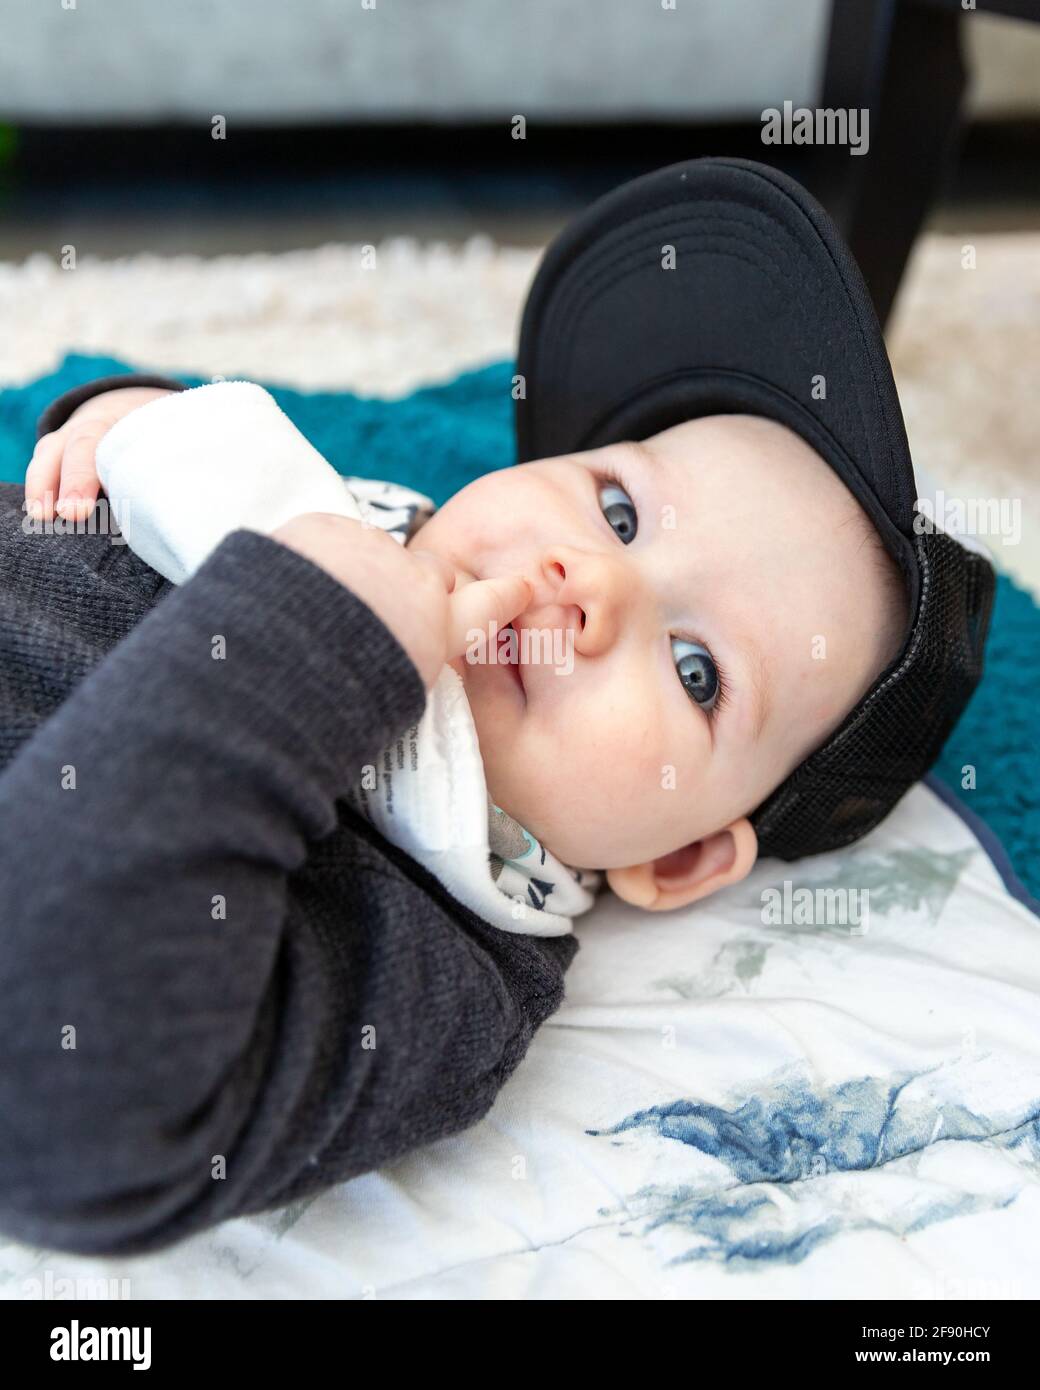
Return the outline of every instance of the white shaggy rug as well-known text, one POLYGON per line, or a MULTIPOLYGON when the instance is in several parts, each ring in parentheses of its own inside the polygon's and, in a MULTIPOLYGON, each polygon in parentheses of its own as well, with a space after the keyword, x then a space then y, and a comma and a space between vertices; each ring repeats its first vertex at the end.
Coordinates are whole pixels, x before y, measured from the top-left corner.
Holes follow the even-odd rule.
POLYGON ((163 257, 147 254, 107 261, 85 256, 74 271, 61 270, 53 257, 37 253, 19 266, 0 262, 0 314, 11 331, 0 345, 0 382, 24 382, 54 367, 66 350, 111 353, 145 369, 210 376, 240 376, 306 389, 350 389, 365 395, 405 395, 419 385, 450 380, 460 372, 513 354, 516 319, 539 254, 531 249, 497 248, 487 237, 473 237, 461 247, 398 236, 375 247, 375 266, 367 269, 361 245, 326 245, 318 249, 275 254, 163 257))
MULTIPOLYGON (((514 353, 522 304, 540 253, 498 245, 479 235, 459 247, 400 236, 380 243, 370 269, 359 245, 337 245, 274 255, 165 258, 146 254, 106 262, 86 257, 71 271, 41 252, 19 265, 0 262, 0 384, 20 384, 54 368, 66 351, 111 353, 140 368, 221 377, 241 376, 308 389, 344 389, 392 398, 514 353)), ((1035 378, 1040 352, 1040 236, 1028 234, 965 236, 927 236, 919 243, 891 326, 890 344, 915 460, 950 496, 1007 498, 1021 507, 1021 538, 1015 546, 985 538, 998 564, 1040 596, 1040 500, 1036 441, 1040 434, 1040 397, 1035 378), (964 246, 974 246, 975 269, 964 268, 964 246)))

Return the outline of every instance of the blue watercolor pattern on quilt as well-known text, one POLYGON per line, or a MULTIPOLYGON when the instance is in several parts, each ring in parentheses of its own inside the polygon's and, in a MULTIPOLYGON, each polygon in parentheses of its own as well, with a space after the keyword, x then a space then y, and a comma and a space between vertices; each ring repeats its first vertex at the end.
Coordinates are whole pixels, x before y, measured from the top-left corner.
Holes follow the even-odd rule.
POLYGON ((942 1221, 1010 1206, 1021 1192, 1024 1167, 1034 1182, 1040 1174, 1040 1097, 1013 1117, 991 1118, 959 1104, 922 1093, 910 1099, 907 1088, 927 1072, 858 1079, 816 1089, 801 1071, 789 1068, 726 1107, 683 1098, 634 1112, 609 1128, 586 1130, 593 1137, 648 1134, 692 1148, 721 1162, 736 1182, 643 1187, 616 1210, 604 1207, 599 1214, 643 1221, 643 1234, 666 1226, 691 1237, 690 1247, 667 1262, 712 1261, 735 1269, 800 1263, 823 1243, 851 1231, 880 1230, 903 1237, 942 1221), (948 1140, 979 1144, 1004 1151, 1010 1160, 1010 1180, 991 1192, 954 1191, 932 1182, 906 1183, 894 1201, 867 1187, 859 1175, 878 1170, 912 1179, 918 1162, 931 1146, 948 1140))

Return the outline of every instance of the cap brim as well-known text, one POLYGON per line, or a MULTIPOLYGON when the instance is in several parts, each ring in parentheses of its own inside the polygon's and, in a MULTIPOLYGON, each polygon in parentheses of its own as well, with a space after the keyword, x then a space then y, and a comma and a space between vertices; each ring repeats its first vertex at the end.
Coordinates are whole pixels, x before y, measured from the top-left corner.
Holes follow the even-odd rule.
POLYGON ((516 368, 524 383, 515 407, 519 462, 587 450, 628 439, 642 439, 689 418, 706 414, 749 413, 773 418, 795 430, 832 466, 867 512, 909 581, 912 616, 918 599, 919 571, 912 539, 916 489, 905 428, 882 335, 860 271, 828 215, 797 182, 766 166, 743 160, 709 158, 678 163, 633 180, 599 199, 568 225, 548 247, 530 289, 522 320, 516 368))

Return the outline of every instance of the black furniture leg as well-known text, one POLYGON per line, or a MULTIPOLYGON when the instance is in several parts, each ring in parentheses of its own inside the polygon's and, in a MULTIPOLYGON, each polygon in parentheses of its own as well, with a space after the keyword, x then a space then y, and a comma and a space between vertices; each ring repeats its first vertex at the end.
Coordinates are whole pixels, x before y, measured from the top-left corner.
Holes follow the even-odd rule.
POLYGON ((960 45, 960 7, 942 8, 909 0, 833 0, 821 105, 825 108, 869 108, 869 151, 863 155, 852 155, 846 147, 836 146, 818 150, 820 195, 836 219, 863 272, 882 326, 887 321, 913 244, 938 193, 955 143, 966 76, 960 45))

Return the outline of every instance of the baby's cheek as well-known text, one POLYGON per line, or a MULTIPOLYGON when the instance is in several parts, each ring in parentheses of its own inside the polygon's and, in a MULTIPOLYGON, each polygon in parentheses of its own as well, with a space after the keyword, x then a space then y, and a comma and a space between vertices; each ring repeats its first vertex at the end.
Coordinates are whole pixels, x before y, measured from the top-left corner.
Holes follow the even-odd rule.
POLYGON ((674 808, 674 793, 681 781, 685 780, 686 769, 669 760, 665 747, 656 730, 629 726, 614 731, 586 752, 582 766, 581 784, 590 813, 610 820, 623 807, 627 819, 657 820, 668 815, 674 808))

